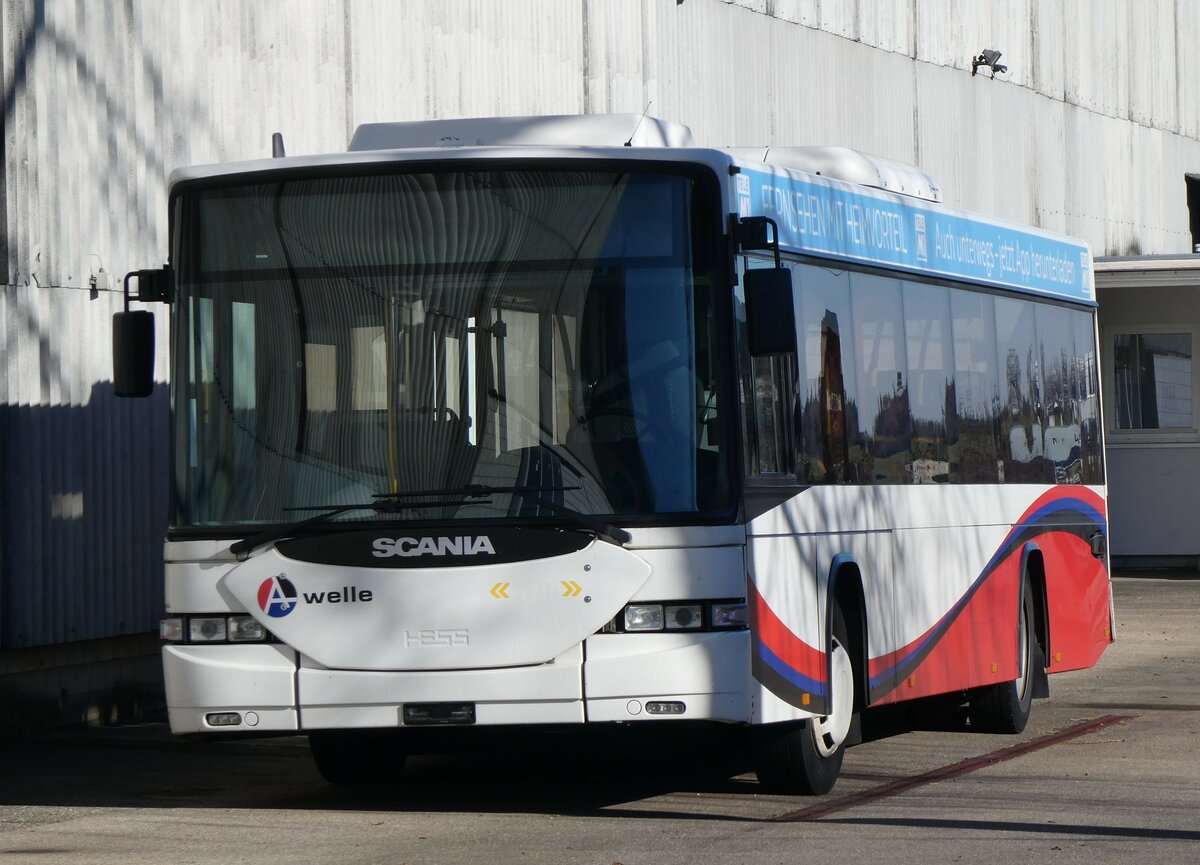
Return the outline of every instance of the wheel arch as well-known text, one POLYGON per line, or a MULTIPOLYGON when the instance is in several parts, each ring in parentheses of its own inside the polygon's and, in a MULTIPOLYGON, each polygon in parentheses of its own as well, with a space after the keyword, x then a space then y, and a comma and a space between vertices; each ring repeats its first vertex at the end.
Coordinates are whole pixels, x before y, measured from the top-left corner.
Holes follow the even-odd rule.
MULTIPOLYGON (((832 649, 833 613, 835 603, 841 609, 849 643, 846 648, 852 660, 855 683, 854 707, 856 712, 864 707, 869 696, 868 683, 868 639, 866 607, 861 569, 853 557, 845 553, 836 555, 831 564, 828 579, 824 615, 825 623, 825 649, 828 657, 832 649)), ((827 669, 827 682, 832 680, 827 669)))
MULTIPOLYGON (((1022 552, 1022 564, 1021 571, 1023 584, 1027 584, 1034 605, 1034 635, 1042 655, 1043 665, 1048 664, 1051 657, 1051 634, 1046 572, 1044 555, 1036 543, 1031 542, 1025 546, 1022 552)), ((1048 681, 1044 665, 1042 669, 1034 671, 1034 696, 1040 698, 1049 697, 1048 681)))

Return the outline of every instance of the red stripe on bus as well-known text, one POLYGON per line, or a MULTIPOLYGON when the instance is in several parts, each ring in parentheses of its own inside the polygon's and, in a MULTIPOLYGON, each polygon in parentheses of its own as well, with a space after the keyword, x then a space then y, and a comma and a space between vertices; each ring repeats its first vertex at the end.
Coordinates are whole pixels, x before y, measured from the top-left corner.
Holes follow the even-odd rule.
POLYGON ((826 678, 826 654, 807 644, 782 622, 759 592, 752 581, 748 581, 752 616, 751 625, 754 636, 764 644, 778 658, 802 675, 823 683, 826 678))

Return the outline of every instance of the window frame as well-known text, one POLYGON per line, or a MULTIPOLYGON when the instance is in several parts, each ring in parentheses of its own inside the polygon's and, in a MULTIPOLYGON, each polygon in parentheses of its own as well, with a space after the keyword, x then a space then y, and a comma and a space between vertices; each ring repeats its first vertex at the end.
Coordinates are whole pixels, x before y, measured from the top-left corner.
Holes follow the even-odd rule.
POLYGON ((1195 324, 1182 323, 1105 325, 1101 331, 1102 345, 1100 354, 1103 366, 1102 393, 1107 443, 1108 447, 1137 446, 1167 446, 1200 443, 1200 426, 1196 413, 1200 407, 1200 354, 1197 350, 1197 335, 1200 330, 1195 324), (1191 342, 1192 427, 1183 427, 1154 429, 1145 428, 1131 429, 1119 427, 1116 397, 1115 339, 1119 336, 1155 335, 1153 334, 1187 334, 1191 342))

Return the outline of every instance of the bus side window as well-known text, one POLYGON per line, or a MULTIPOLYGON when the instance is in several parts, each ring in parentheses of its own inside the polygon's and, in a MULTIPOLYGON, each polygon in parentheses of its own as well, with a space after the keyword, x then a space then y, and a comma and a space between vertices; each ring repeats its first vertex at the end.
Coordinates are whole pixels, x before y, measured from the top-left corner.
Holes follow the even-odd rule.
POLYGON ((951 306, 954 366, 952 383, 954 394, 953 425, 948 435, 951 483, 998 483, 1003 481, 998 445, 1000 398, 997 358, 994 300, 992 296, 955 289, 951 291, 951 306))
POLYGON ((852 345, 852 320, 849 301, 849 276, 848 272, 801 265, 793 278, 798 287, 797 317, 800 342, 798 349, 799 383, 797 405, 797 444, 800 481, 810 483, 845 483, 850 481, 852 430, 857 430, 856 367, 852 345))
POLYGON ((820 335, 820 364, 818 405, 821 448, 825 469, 831 480, 840 481, 845 480, 849 458, 847 446, 847 414, 845 380, 843 372, 843 353, 840 328, 837 313, 827 310, 821 322, 820 335))
POLYGON ((999 443, 1004 483, 1054 483, 1054 467, 1044 450, 1044 412, 1045 389, 1042 373, 1044 363, 1036 323, 1036 303, 1023 299, 997 298, 995 302, 997 335, 998 369, 1001 376, 999 425, 1000 429, 999 443))
MULTIPOLYGON (((741 333, 741 359, 750 373, 743 380, 747 438, 747 471, 750 476, 766 479, 791 480, 795 478, 795 436, 793 418, 796 391, 795 354, 749 356, 747 334, 744 328, 741 333)), ((747 267, 769 267, 771 262, 764 259, 748 259, 747 267)))
POLYGON ((912 435, 903 321, 899 282, 869 275, 851 274, 851 307, 854 318, 853 345, 857 355, 859 426, 857 432, 863 443, 854 465, 855 480, 865 483, 903 483, 909 480, 911 459, 910 452, 912 435))
POLYGON ((793 449, 791 445, 793 437, 789 396, 794 392, 794 378, 791 358, 786 356, 772 356, 752 358, 753 380, 753 420, 755 432, 752 473, 763 476, 794 475, 793 449))
POLYGON ((908 400, 912 423, 911 458, 911 482, 916 484, 945 483, 950 481, 950 430, 955 428, 953 341, 951 337, 949 289, 906 281, 903 285, 904 320, 909 381, 908 400))

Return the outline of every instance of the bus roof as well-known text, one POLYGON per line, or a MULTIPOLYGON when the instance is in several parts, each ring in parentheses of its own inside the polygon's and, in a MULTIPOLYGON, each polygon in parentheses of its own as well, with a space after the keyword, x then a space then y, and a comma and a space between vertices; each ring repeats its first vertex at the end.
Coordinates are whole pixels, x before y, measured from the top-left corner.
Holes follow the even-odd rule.
POLYGON ((780 250, 974 283, 1092 305, 1096 304, 1090 247, 1084 241, 947 207, 932 201, 770 165, 740 162, 735 180, 736 209, 740 216, 766 216, 776 223, 780 250))
POLYGON ((776 223, 781 251, 958 280, 1095 305, 1090 247, 1080 240, 943 206, 936 182, 919 169, 842 148, 696 148, 688 127, 651 117, 630 114, 466 119, 360 125, 347 153, 270 159, 178 169, 171 174, 170 185, 256 174, 393 163, 473 160, 588 159, 657 161, 706 165, 724 178, 731 175, 729 208, 743 217, 766 216, 776 223))

